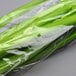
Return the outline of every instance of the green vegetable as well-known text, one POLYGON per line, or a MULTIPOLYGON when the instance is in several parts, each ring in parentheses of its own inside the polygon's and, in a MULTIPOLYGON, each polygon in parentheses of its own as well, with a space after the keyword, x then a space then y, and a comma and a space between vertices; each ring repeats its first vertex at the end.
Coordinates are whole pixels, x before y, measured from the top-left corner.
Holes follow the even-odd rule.
MULTIPOLYGON (((14 27, 13 27, 0 35, 0 73, 2 74, 6 74, 12 70, 18 67, 22 66, 27 65, 34 62, 42 59, 50 54, 51 54, 58 49, 66 45, 72 41, 76 39, 76 26, 75 28, 76 20, 76 0, 66 0, 68 1, 64 1, 46 10, 42 12, 37 14, 33 17, 28 20, 23 22, 19 24, 14 27), (51 38, 50 36, 49 42, 42 44, 41 47, 37 46, 38 48, 34 49, 35 46, 31 46, 31 50, 28 46, 23 48, 22 47, 23 43, 29 43, 27 42, 33 39, 43 37, 41 36, 45 35, 49 33, 51 33, 51 38)), ((45 0, 41 0, 42 2, 45 0)), ((28 5, 29 7, 29 4, 28 5)), ((32 4, 31 5, 32 7, 32 4)))
POLYGON ((38 50, 33 51, 35 50, 31 51, 29 50, 31 49, 28 49, 23 52, 24 51, 18 53, 20 54, 17 55, 12 55, 9 57, 4 58, 1 60, 0 61, 0 72, 1 74, 8 73, 10 69, 12 70, 13 69, 19 65, 23 63, 24 63, 23 66, 25 64, 26 65, 33 62, 34 61, 40 60, 42 58, 48 55, 49 54, 51 54, 58 49, 64 46, 76 38, 76 27, 74 28, 75 27, 72 28, 61 36, 57 38, 57 39, 52 42, 51 42, 45 46, 38 50))
POLYGON ((76 22, 76 18, 75 20, 76 14, 76 9, 72 7, 74 6, 73 5, 76 3, 73 1, 66 1, 68 2, 64 2, 57 4, 58 5, 51 7, 53 8, 50 8, 47 10, 39 14, 38 14, 34 17, 30 19, 25 22, 24 20, 24 22, 19 24, 12 28, 2 34, 1 33, 0 40, 0 57, 4 56, 9 48, 10 49, 15 48, 15 46, 19 46, 18 45, 23 43, 24 41, 26 42, 34 38, 39 36, 40 33, 40 35, 45 34, 51 29, 48 29, 54 26, 61 25, 68 25, 75 24, 76 22), (58 11, 61 10, 62 11, 61 7, 62 8, 64 8, 63 11, 63 12, 58 11), (57 11, 56 13, 53 12, 57 11))
POLYGON ((54 41, 49 44, 45 47, 44 46, 43 52, 41 49, 41 52, 37 54, 37 55, 33 57, 29 60, 28 60, 24 63, 19 66, 22 66, 20 67, 25 66, 29 64, 34 63, 37 61, 44 59, 50 55, 55 51, 60 48, 65 46, 71 42, 75 39, 76 39, 76 27, 74 27, 68 32, 67 32, 63 35, 54 41))
POLYGON ((11 12, 0 18, 0 28, 4 26, 9 23, 15 19, 16 19, 22 15, 26 13, 39 5, 44 2, 48 0, 31 0, 31 1, 24 5, 11 12))

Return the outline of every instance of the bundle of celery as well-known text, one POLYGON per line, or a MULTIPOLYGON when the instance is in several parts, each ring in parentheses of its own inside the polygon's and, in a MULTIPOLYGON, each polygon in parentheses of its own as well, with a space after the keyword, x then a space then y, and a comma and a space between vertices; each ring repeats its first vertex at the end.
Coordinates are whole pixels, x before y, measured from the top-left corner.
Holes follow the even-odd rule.
POLYGON ((67 44, 76 38, 76 28, 74 28, 70 29, 67 33, 66 31, 62 36, 57 38, 57 40, 53 40, 55 41, 49 43, 41 48, 36 50, 30 50, 29 48, 21 49, 16 50, 18 49, 10 50, 15 52, 13 53, 17 55, 15 55, 7 56, 0 61, 0 73, 7 73, 11 70, 18 66, 18 65, 23 66, 23 65, 27 65, 34 62, 39 60, 43 58, 44 57, 45 57, 53 52, 58 49, 67 44))
MULTIPOLYGON (((42 59, 53 53, 53 52, 69 43, 74 40, 76 39, 76 26, 75 28, 76 20, 76 0, 67 0, 62 2, 61 2, 53 6, 42 12, 37 14, 33 17, 28 20, 21 23, 17 25, 16 25, 13 27, 4 32, 0 35, 0 74, 6 74, 12 70, 21 66, 23 66, 33 63, 42 59), (32 44, 31 42, 32 40, 32 44)), ((47 1, 45 0, 39 0, 42 2, 47 1)), ((5 22, 2 26, 4 26, 6 23, 7 25, 6 21, 5 22)), ((8 20, 10 20, 9 23, 12 20, 9 19, 11 18, 7 19, 8 20)), ((26 5, 30 6, 33 4, 29 5, 31 4, 27 5, 29 4, 26 5)), ((21 15, 21 13, 17 14, 20 15, 21 15)), ((15 15, 14 18, 16 18, 15 15)), ((30 9, 32 8, 27 8, 30 9)), ((36 2, 38 2, 37 0, 36 2)))

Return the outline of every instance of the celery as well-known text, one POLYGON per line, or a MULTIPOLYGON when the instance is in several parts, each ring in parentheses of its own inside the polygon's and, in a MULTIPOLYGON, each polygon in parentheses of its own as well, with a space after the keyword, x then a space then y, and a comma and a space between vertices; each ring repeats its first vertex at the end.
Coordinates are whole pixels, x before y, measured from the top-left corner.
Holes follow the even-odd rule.
POLYGON ((31 1, 24 5, 11 12, 0 18, 0 28, 8 24, 15 19, 16 19, 26 13, 39 5, 44 2, 48 0, 31 0, 31 1))
MULTIPOLYGON (((13 27, 0 35, 0 59, 1 57, 0 62, 0 73, 2 74, 6 74, 12 70, 19 66, 27 65, 31 63, 39 60, 42 59, 48 55, 51 54, 58 49, 64 46, 70 42, 76 39, 76 26, 75 28, 76 20, 76 5, 75 0, 66 0, 68 1, 64 1, 46 10, 42 12, 37 14, 33 17, 28 20, 21 23, 13 27), (54 34, 50 35, 54 38, 50 38, 49 42, 48 43, 43 45, 43 46, 36 50, 30 50, 27 46, 27 50, 25 46, 25 49, 22 48, 23 43, 28 43, 28 41, 29 41, 36 38, 40 38, 42 36, 47 34, 49 32, 54 34), (66 30, 66 31, 63 30, 64 26, 66 30), (12 55, 10 54, 13 53, 12 55), (9 51, 10 49, 10 53, 9 51), (6 57, 3 57, 4 56, 6 57)), ((41 0, 42 2, 45 0, 41 0)), ((27 4, 28 6, 30 5, 28 4, 27 4)), ((31 5, 32 7, 32 2, 31 5)))
POLYGON ((51 54, 58 49, 64 46, 75 39, 76 37, 76 27, 74 28, 75 27, 72 28, 61 36, 57 38, 57 39, 52 42, 51 42, 48 44, 44 46, 38 50, 32 51, 28 51, 31 49, 26 49, 28 50, 24 49, 26 50, 20 55, 11 55, 10 57, 6 57, 1 60, 0 61, 0 72, 1 74, 8 73, 10 69, 12 70, 17 67, 17 66, 21 64, 24 65, 28 65, 28 64, 39 60, 43 58, 43 57, 47 57, 46 56, 51 54), (25 64, 22 64, 23 63, 25 64))
POLYGON ((43 14, 41 12, 40 15, 38 14, 34 17, 30 19, 25 22, 25 21, 23 23, 21 23, 15 27, 14 27, 11 29, 5 32, 3 34, 1 34, 1 36, 0 36, 0 57, 2 57, 3 55, 8 54, 6 53, 8 49, 12 49, 12 48, 15 48, 15 46, 18 46, 19 44, 22 44, 25 41, 26 42, 30 40, 33 38, 37 37, 40 34, 42 35, 42 34, 46 34, 50 29, 47 29, 53 27, 53 26, 57 26, 57 25, 71 25, 71 24, 75 24, 76 23, 76 20, 75 17, 76 17, 75 11, 76 12, 76 9, 74 8, 74 9, 72 9, 73 7, 71 6, 76 3, 72 1, 62 2, 62 3, 60 3, 56 7, 54 6, 52 8, 49 9, 49 11, 47 10, 43 12, 43 14), (59 13, 57 12, 57 14, 56 13, 54 13, 55 11, 60 9, 62 11, 62 9, 60 9, 61 7, 64 7, 65 8, 64 6, 66 5, 68 9, 66 10, 66 9, 63 9, 63 12, 60 12, 59 13), (48 13, 50 12, 50 16, 48 17, 48 13), (47 15, 47 18, 46 18, 46 15, 47 15), (42 20, 40 20, 40 17, 42 20), (33 30, 33 29, 36 29, 36 30, 33 30), (44 27, 45 29, 43 29, 44 27), (57 8, 57 9, 54 8, 57 8), (57 7, 58 6, 58 8, 57 7), (52 11, 52 10, 54 10, 52 11), (69 11, 67 12, 67 11, 69 11), (55 14, 53 15, 53 14, 55 14), (71 19, 73 19, 71 20, 71 19), (60 8, 59 8, 60 7, 60 8), (52 15, 51 15, 52 14, 52 15), (39 16, 38 16, 39 15, 39 16), (55 16, 54 16, 55 15, 55 16), (44 17, 45 17, 45 18, 44 17), (43 19, 42 18, 43 18, 43 19))

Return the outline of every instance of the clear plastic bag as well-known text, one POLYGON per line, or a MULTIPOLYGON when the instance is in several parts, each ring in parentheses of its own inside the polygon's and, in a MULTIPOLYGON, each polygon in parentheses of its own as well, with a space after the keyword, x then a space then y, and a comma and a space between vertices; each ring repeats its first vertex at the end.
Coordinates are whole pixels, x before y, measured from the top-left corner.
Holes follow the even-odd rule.
MULTIPOLYGON (((47 16, 44 17, 43 15, 39 13, 35 16, 30 19, 25 21, 20 24, 16 25, 13 29, 12 27, 1 33, 0 42, 0 59, 1 57, 0 62, 0 71, 1 75, 5 75, 11 71, 14 70, 25 68, 27 67, 27 68, 40 62, 43 60, 44 60, 50 55, 58 49, 66 45, 72 41, 76 39, 76 29, 75 25, 69 24, 66 22, 65 22, 67 19, 66 17, 73 14, 76 11, 74 10, 69 13, 65 11, 64 12, 60 12, 60 13, 56 15, 54 14, 56 16, 49 18, 51 17, 47 18, 47 16), (64 21, 64 24, 61 22, 61 20, 64 21), (41 19, 42 18, 44 19, 41 19)), ((52 9, 54 9, 53 11, 58 9, 57 8, 58 8, 62 9, 62 6, 67 6, 67 4, 71 2, 66 2, 65 4, 59 4, 58 7, 56 8, 55 8, 56 6, 52 9)), ((39 12, 43 11, 43 9, 44 11, 47 7, 43 5, 43 6, 39 8, 39 12), (43 7, 46 7, 46 8, 45 8, 43 7)), ((44 15, 48 14, 45 10, 44 15)), ((70 8, 66 8, 67 11, 67 9, 69 10, 70 8)), ((51 6, 50 4, 49 6, 51 6)))
POLYGON ((46 33, 48 34, 42 36, 38 38, 36 38, 33 40, 29 42, 28 43, 26 47, 18 48, 19 49, 8 50, 9 55, 3 58, 2 59, 0 62, 1 65, 0 66, 0 67, 2 66, 2 68, 0 68, 0 69, 0 73, 2 71, 3 73, 3 70, 5 74, 12 70, 16 67, 20 65, 21 67, 24 66, 30 66, 29 64, 38 62, 42 59, 44 59, 54 52, 56 50, 62 47, 70 42, 75 39, 76 35, 76 28, 72 26, 68 27, 70 26, 58 26, 60 27, 56 27, 58 28, 51 31, 49 32, 51 33, 46 33))

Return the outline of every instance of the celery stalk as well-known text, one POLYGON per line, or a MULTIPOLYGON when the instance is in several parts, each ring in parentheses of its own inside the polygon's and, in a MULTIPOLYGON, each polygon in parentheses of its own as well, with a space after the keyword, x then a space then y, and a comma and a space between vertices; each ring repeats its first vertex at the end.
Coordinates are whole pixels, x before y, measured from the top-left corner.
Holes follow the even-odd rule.
MULTIPOLYGON (((63 15, 60 14, 63 14, 59 12, 60 15, 58 15, 58 12, 57 15, 58 16, 60 17, 58 18, 52 19, 54 18, 50 16, 50 20, 49 18, 46 18, 46 21, 44 18, 43 20, 38 20, 38 15, 37 15, 31 19, 26 22, 24 22, 20 24, 15 27, 14 27, 11 29, 3 33, 0 38, 0 54, 1 58, 3 56, 1 55, 8 54, 6 53, 8 49, 12 49, 12 47, 18 46, 18 45, 23 43, 25 41, 26 42, 32 39, 33 38, 37 37, 39 34, 43 34, 47 33, 50 29, 48 29, 54 26, 61 25, 68 25, 75 24, 76 22, 75 16, 76 17, 75 11, 76 13, 75 7, 74 9, 70 9, 70 13, 69 11, 68 13, 66 9, 62 10, 65 11, 66 10, 63 15), (35 29, 37 30, 33 30, 33 28, 35 29), (44 27, 45 29, 46 30, 43 29, 44 27), (47 20, 49 19, 49 21, 47 20)), ((71 1, 71 3, 72 4, 66 4, 70 2, 69 0, 68 2, 62 3, 59 4, 58 7, 62 5, 63 5, 63 8, 65 3, 68 7, 68 9, 71 5, 71 8, 73 4, 74 4, 76 3, 71 1)), ((40 12, 41 19, 43 18, 41 17, 44 16, 43 17, 46 16, 47 14, 43 15, 45 16, 42 15, 41 14, 40 12)), ((48 12, 51 12, 49 11, 45 10, 48 12)), ((52 14, 54 12, 53 10, 52 14)), ((44 14, 45 12, 42 13, 44 14)), ((59 11, 59 8, 58 9, 59 11)), ((51 13, 50 14, 51 16, 51 13)))
POLYGON ((36 7, 42 3, 48 0, 31 0, 31 1, 24 5, 11 12, 0 18, 0 28, 6 25, 15 19, 16 19, 22 15, 26 13, 32 9, 36 7))
POLYGON ((6 59, 4 59, 0 60, 0 73, 2 74, 7 73, 11 70, 10 69, 12 70, 19 65, 23 63, 25 63, 22 65, 26 64, 24 65, 28 65, 28 64, 33 62, 34 61, 40 60, 42 58, 50 54, 51 54, 58 49, 64 46, 75 39, 76 37, 76 28, 73 28, 69 30, 69 33, 68 31, 61 36, 57 38, 57 39, 52 42, 51 42, 38 50, 34 51, 30 52, 32 51, 29 51, 29 48, 26 53, 25 51, 27 50, 23 51, 25 52, 25 56, 24 54, 20 55, 12 55, 14 56, 11 55, 10 57, 6 57, 6 59))

